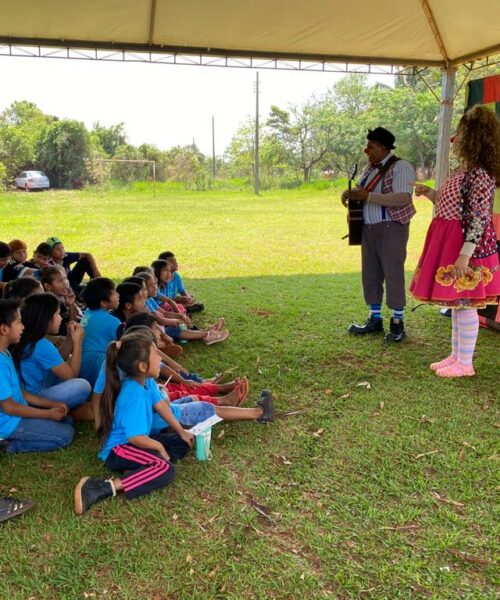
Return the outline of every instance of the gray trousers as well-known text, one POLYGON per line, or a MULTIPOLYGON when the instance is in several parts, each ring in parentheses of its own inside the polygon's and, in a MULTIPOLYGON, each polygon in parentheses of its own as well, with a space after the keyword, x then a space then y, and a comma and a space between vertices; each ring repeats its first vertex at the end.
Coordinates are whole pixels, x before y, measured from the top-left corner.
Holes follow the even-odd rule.
POLYGON ((369 304, 382 304, 384 290, 383 287, 384 281, 386 286, 387 306, 392 309, 402 309, 406 304, 406 295, 404 273, 404 266, 407 254, 406 249, 409 236, 409 223, 404 225, 394 221, 387 221, 371 225, 365 224, 363 228, 362 241, 362 279, 365 302, 369 304))

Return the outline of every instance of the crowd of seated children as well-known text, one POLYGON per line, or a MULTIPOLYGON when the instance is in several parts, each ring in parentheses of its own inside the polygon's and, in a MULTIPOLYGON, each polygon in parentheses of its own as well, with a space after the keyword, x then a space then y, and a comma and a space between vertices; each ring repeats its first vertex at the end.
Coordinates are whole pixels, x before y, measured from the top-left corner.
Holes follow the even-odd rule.
MULTIPOLYGON (((93 420, 101 436, 100 457, 110 470, 123 474, 114 479, 81 479, 74 493, 76 514, 82 514, 94 503, 123 490, 128 498, 135 498, 169 484, 175 475, 173 463, 189 451, 194 438, 186 429, 214 415, 226 420, 250 420, 267 423, 275 419, 271 392, 264 390, 254 408, 241 408, 250 390, 246 376, 224 383, 221 377, 204 378, 185 368, 171 357, 183 353, 178 341, 199 340, 208 345, 224 341, 229 335, 222 318, 203 328, 195 327, 189 315, 204 308, 201 304, 191 311, 196 302, 184 289, 173 254, 154 261, 151 267, 142 266, 116 286, 112 280, 101 276, 91 254, 66 253, 59 238, 53 237, 37 246, 31 261, 27 260, 27 244, 20 240, 0 244, 0 276, 2 283, 0 305, 0 452, 14 453, 58 450, 68 446, 74 438, 73 419, 93 420), (91 279, 81 286, 86 273, 91 279)), ((18 515, 7 498, 4 509, 18 515)))

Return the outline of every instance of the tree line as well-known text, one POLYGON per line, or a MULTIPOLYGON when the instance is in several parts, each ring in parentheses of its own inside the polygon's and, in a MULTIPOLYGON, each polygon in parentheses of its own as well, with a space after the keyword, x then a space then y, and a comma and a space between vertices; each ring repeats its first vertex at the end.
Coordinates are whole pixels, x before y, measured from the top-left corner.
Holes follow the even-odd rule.
MULTIPOLYGON (((380 125, 390 129, 396 137, 396 152, 422 171, 424 177, 432 177, 435 164, 439 117, 440 71, 428 70, 423 78, 397 76, 394 87, 380 83, 370 86, 366 75, 353 74, 339 81, 323 95, 312 97, 302 105, 272 106, 268 115, 260 120, 260 161, 261 187, 292 186, 318 178, 345 176, 355 163, 364 163, 363 151, 367 130, 380 125)), ((177 181, 198 189, 206 189, 212 185, 212 159, 199 151, 195 144, 163 150, 149 144, 135 146, 128 143, 123 122, 107 127, 96 122, 89 131, 82 122, 44 114, 33 102, 17 101, 0 114, 0 184, 8 185, 21 171, 31 169, 44 170, 54 187, 81 187, 87 184, 152 179, 152 170, 149 164, 102 161, 111 159, 155 161, 157 181, 177 181)), ((254 177, 255 121, 249 118, 239 126, 223 156, 216 159, 217 180, 222 181, 236 178, 249 185, 254 177)), ((455 99, 454 122, 458 120, 464 105, 464 85, 455 99)), ((478 73, 477 77, 491 73, 491 68, 478 73)))

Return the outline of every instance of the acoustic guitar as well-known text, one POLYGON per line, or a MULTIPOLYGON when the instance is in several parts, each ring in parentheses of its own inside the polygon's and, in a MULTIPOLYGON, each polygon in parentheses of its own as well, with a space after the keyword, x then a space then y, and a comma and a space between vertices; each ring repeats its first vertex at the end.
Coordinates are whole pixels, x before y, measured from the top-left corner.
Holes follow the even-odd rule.
MULTIPOLYGON (((347 223, 348 221, 348 235, 349 245, 361 245, 361 241, 363 228, 363 202, 359 200, 355 200, 349 199, 347 209, 348 207, 347 223)), ((348 182, 348 190, 352 190, 352 183, 356 176, 358 169, 358 165, 355 164, 348 182)))

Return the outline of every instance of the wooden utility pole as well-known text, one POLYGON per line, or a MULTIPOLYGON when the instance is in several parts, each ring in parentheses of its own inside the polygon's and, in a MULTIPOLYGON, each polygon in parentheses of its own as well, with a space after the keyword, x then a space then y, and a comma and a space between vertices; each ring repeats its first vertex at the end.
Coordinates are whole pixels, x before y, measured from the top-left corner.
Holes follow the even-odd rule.
POLYGON ((255 140, 254 173, 254 190, 257 195, 260 193, 260 187, 259 164, 259 72, 257 72, 256 75, 255 89, 256 99, 255 132, 255 140))
POLYGON ((215 119, 213 115, 212 117, 212 176, 215 180, 216 172, 216 167, 215 142, 215 119))

